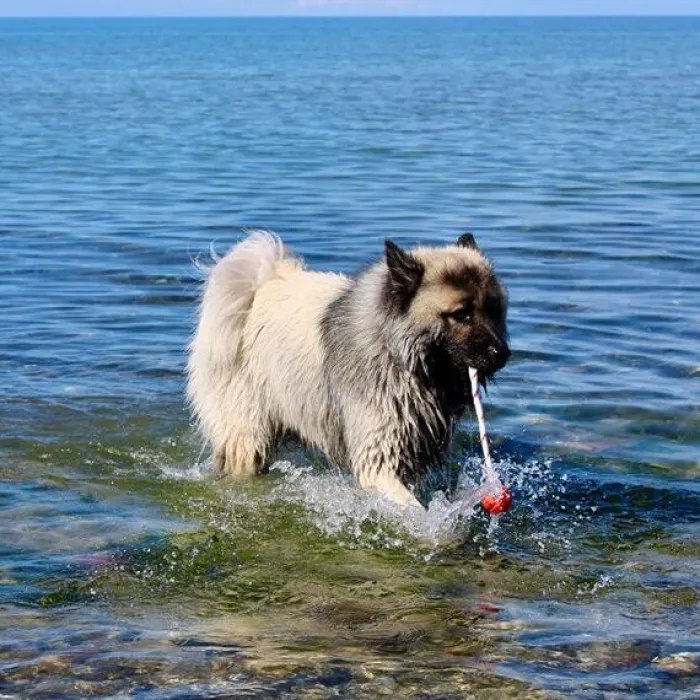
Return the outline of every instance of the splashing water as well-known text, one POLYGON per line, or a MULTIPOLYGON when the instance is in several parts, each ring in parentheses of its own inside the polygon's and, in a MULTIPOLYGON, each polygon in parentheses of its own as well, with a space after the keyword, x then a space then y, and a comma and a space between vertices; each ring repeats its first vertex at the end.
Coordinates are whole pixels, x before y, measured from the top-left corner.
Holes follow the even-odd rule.
MULTIPOLYGON (((322 533, 348 546, 395 549, 410 546, 410 542, 417 540, 423 552, 426 546, 433 552, 444 546, 461 542, 473 521, 481 516, 480 502, 483 486, 479 481, 483 463, 478 456, 463 458, 454 489, 449 494, 442 490, 433 490, 425 510, 403 508, 375 491, 359 489, 348 474, 336 469, 320 469, 295 455, 293 459, 278 460, 269 467, 269 476, 255 482, 252 495, 238 482, 222 482, 216 489, 231 511, 240 506, 250 510, 272 508, 282 505, 302 506, 303 517, 322 533)), ((536 461, 521 463, 505 459, 497 461, 493 468, 503 472, 534 507, 543 494, 559 488, 558 483, 549 476, 550 465, 536 461)), ((185 482, 208 482, 210 471, 205 463, 192 465, 160 465, 161 478, 185 482)), ((491 517, 484 537, 488 544, 487 550, 495 549, 500 518, 491 517)), ((212 524, 227 528, 226 523, 217 521, 227 516, 217 513, 212 524)))
MULTIPOLYGON (((209 460, 191 460, 192 451, 198 448, 187 436, 178 449, 168 444, 168 450, 139 450, 129 455, 144 468, 153 469, 159 481, 178 483, 177 492, 189 483, 204 494, 201 507, 203 519, 216 527, 231 528, 226 516, 239 507, 251 512, 289 506, 297 507, 295 514, 343 546, 382 549, 402 548, 436 551, 442 547, 480 540, 487 546, 476 551, 497 551, 501 540, 529 538, 527 547, 539 552, 566 547, 566 533, 559 523, 552 525, 552 505, 556 516, 575 508, 574 498, 567 497, 567 475, 553 469, 552 460, 501 455, 489 462, 500 484, 499 474, 519 495, 519 499, 526 507, 515 511, 507 518, 492 517, 485 521, 479 503, 489 482, 484 479, 484 461, 478 454, 460 454, 455 461, 426 475, 426 510, 404 509, 374 491, 358 489, 350 474, 310 462, 303 450, 294 450, 270 466, 268 475, 250 482, 213 479, 209 460), (526 531, 513 526, 526 520, 526 531)), ((571 514, 582 518, 588 509, 571 514)))
MULTIPOLYGON (((281 499, 301 504, 315 514, 314 524, 326 534, 336 536, 348 531, 360 538, 363 524, 370 523, 381 528, 383 524, 397 527, 409 536, 436 545, 452 539, 458 531, 461 523, 474 515, 479 501, 478 489, 473 481, 466 475, 462 475, 454 498, 450 501, 441 490, 434 493, 426 511, 414 509, 408 511, 376 492, 359 490, 349 477, 339 472, 317 473, 310 467, 300 467, 288 461, 281 461, 272 465, 271 472, 280 474, 284 477, 267 498, 272 499, 281 499)), ((405 544, 398 534, 394 539, 389 539, 385 544, 400 546, 405 544)))

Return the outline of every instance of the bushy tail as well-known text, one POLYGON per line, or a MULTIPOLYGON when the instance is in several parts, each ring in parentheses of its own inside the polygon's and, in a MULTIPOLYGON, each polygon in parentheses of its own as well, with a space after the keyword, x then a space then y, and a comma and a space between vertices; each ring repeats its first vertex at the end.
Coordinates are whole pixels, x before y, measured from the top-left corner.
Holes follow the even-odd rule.
POLYGON ((200 307, 198 325, 190 346, 188 366, 188 395, 199 420, 203 418, 202 409, 214 399, 213 395, 222 392, 229 383, 238 358, 246 316, 251 307, 255 293, 265 282, 274 276, 276 263, 286 257, 285 249, 279 237, 267 231, 255 231, 234 247, 208 270, 200 307))

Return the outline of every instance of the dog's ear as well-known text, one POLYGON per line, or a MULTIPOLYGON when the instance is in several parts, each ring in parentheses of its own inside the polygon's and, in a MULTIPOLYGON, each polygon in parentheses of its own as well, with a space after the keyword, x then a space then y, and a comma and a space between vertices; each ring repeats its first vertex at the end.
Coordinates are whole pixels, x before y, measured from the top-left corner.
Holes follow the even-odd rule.
POLYGON ((386 294, 387 302, 394 308, 401 312, 406 311, 417 291, 421 283, 424 273, 424 267, 414 256, 398 247, 392 240, 385 240, 385 254, 388 271, 386 294))
POLYGON ((457 246, 477 250, 479 250, 479 248, 472 233, 464 233, 458 238, 457 242, 457 246))

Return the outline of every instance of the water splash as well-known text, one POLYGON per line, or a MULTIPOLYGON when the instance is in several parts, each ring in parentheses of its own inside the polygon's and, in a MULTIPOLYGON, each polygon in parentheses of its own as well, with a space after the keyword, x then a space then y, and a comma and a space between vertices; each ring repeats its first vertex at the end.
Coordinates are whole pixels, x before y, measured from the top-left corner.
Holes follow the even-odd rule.
MULTIPOLYGON (((221 482, 220 494, 229 509, 242 508, 249 510, 289 505, 301 507, 298 517, 305 518, 322 533, 349 547, 364 546, 380 548, 412 548, 416 541, 434 551, 469 540, 478 544, 480 553, 497 550, 499 541, 505 537, 518 539, 529 538, 532 549, 542 553, 563 546, 561 528, 550 521, 561 512, 562 497, 567 489, 567 477, 554 474, 549 461, 503 459, 495 460, 494 467, 517 496, 515 508, 507 514, 486 519, 479 504, 482 493, 482 459, 474 455, 463 459, 449 492, 439 486, 446 482, 445 473, 431 474, 426 480, 435 484, 425 510, 401 507, 375 491, 358 489, 350 475, 337 469, 317 468, 295 455, 293 459, 278 460, 269 467, 270 475, 246 485, 226 480, 221 482), (514 528, 512 524, 526 522, 526 528, 514 528)), ((183 481, 206 482, 212 477, 208 462, 190 464, 159 464, 161 478, 183 481)), ((226 529, 231 525, 221 521, 220 511, 212 507, 212 523, 226 529)))
MULTIPOLYGON (((426 511, 399 506, 376 492, 359 490, 353 483, 351 478, 339 472, 316 473, 312 467, 296 465, 288 461, 280 461, 271 466, 271 472, 281 475, 281 479, 268 498, 285 500, 301 504, 313 514, 314 524, 324 533, 336 536, 347 533, 352 533, 361 539, 364 525, 372 525, 377 538, 386 539, 387 529, 405 532, 409 536, 434 544, 444 543, 454 537, 462 521, 474 516, 479 499, 472 479, 466 479, 450 501, 443 492, 435 492, 426 511)), ((400 546, 405 544, 398 534, 393 540, 390 536, 385 544, 400 546)))
POLYGON ((190 465, 184 467, 177 465, 173 465, 163 464, 159 465, 163 476, 176 480, 195 481, 202 481, 209 478, 211 470, 207 462, 198 461, 190 465))

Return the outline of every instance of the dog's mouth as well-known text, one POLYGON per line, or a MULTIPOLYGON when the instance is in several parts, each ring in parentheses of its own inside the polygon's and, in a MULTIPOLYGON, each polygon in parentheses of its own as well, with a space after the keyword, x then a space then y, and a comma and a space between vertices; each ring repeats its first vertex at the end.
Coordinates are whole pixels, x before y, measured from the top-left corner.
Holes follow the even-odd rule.
POLYGON ((492 381, 495 373, 491 372, 478 371, 477 376, 479 384, 486 390, 488 383, 492 381))
MULTIPOLYGON (((489 383, 493 381, 494 373, 477 369, 477 380, 479 385, 483 391, 487 391, 489 383)), ((463 377, 464 385, 464 391, 471 404, 472 390, 469 376, 468 374, 463 377)))
POLYGON ((476 363, 472 365, 477 371, 477 379, 480 386, 485 390, 487 390, 488 386, 494 381, 497 374, 500 371, 501 367, 494 368, 491 364, 481 363, 476 363))

